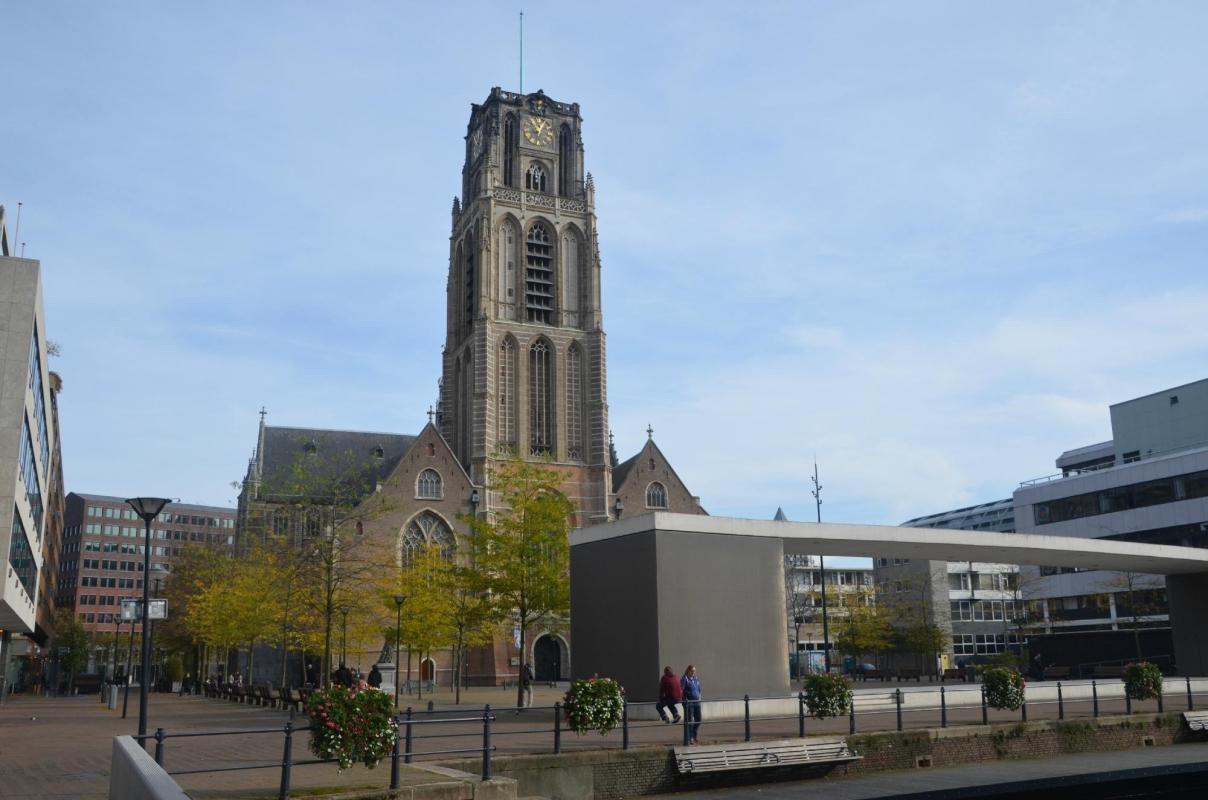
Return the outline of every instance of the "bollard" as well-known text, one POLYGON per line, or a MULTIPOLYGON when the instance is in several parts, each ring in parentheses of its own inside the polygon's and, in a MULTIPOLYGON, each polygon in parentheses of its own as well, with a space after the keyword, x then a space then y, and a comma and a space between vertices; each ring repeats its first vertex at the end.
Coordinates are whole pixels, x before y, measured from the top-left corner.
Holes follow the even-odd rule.
POLYGON ((1185 678, 1186 682, 1186 690, 1188 710, 1194 710, 1193 697, 1189 676, 1185 678))
POLYGON ((489 781, 491 777, 491 721, 490 704, 484 705, 483 720, 483 750, 482 773, 482 781, 489 781))
POLYGON ((1096 681, 1092 680, 1092 688, 1093 710, 1093 717, 1097 718, 1099 715, 1099 707, 1097 691, 1097 685, 1096 681))
POLYGON ((902 701, 902 693, 900 687, 895 690, 896 714, 896 724, 898 732, 903 730, 902 701))
POLYGON ((941 711, 941 727, 946 729, 947 725, 946 696, 945 687, 941 685, 940 689, 941 711))
POLYGON ((555 701, 554 708, 554 754, 561 754, 561 704, 555 701))
POLYGON ((413 743, 412 707, 406 709, 405 723, 406 727, 405 734, 405 763, 412 764, 413 743))
POLYGON ((981 686, 981 698, 982 720, 983 725, 988 725, 988 707, 984 683, 981 686))
POLYGON ((395 735, 391 753, 391 769, 390 790, 398 790, 400 786, 400 770, 399 766, 400 758, 400 748, 399 719, 397 715, 393 715, 392 719, 395 735))
POLYGON ((158 766, 163 766, 164 752, 164 744, 165 734, 164 729, 161 727, 156 729, 155 738, 156 743, 155 746, 154 759, 158 766))
POLYGON ((751 741, 750 701, 749 694, 744 694, 744 741, 748 742, 751 741))
POLYGON ((293 721, 291 708, 291 718, 285 723, 284 730, 285 735, 282 761, 279 800, 288 800, 290 792, 291 782, 293 721))
POLYGON ((629 737, 628 714, 628 704, 622 699, 622 744, 623 750, 629 750, 629 737))
POLYGON ((1063 700, 1062 685, 1058 680, 1057 685, 1059 713, 1059 720, 1065 720, 1063 700))
POLYGON ((805 738, 805 698, 803 692, 799 692, 798 698, 799 702, 798 718, 799 738, 805 738))
POLYGON ((849 706, 849 735, 855 735, 856 731, 856 722, 855 709, 854 696, 850 699, 849 706))

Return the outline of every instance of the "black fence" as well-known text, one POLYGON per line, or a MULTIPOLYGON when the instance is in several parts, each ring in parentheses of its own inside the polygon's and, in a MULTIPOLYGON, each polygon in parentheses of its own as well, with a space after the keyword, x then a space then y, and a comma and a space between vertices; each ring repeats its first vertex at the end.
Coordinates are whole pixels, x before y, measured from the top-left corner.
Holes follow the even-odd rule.
MULTIPOLYGON (((990 708, 982 685, 899 687, 884 691, 863 691, 856 693, 844 719, 818 720, 810 715, 804 695, 709 698, 705 704, 741 703, 742 715, 701 719, 693 715, 695 701, 678 702, 670 710, 679 716, 679 727, 673 740, 647 741, 642 744, 689 744, 695 739, 698 725, 709 724, 713 741, 752 741, 758 725, 763 736, 857 733, 964 724, 985 724, 1010 721, 1004 714, 1021 721, 1056 710, 1056 719, 1096 718, 1106 713, 1104 705, 1110 703, 1131 715, 1134 702, 1122 691, 1124 681, 1072 681, 1031 688, 1032 697, 1013 713, 990 708), (779 713, 756 713, 752 707, 761 705, 779 713)), ((470 715, 459 709, 406 709, 392 718, 396 733, 391 754, 391 789, 399 788, 399 767, 420 758, 476 756, 481 762, 481 780, 492 778, 492 758, 501 737, 536 736, 549 743, 521 751, 563 753, 566 727, 562 703, 516 710, 516 724, 499 724, 490 704, 470 715), (472 746, 430 749, 423 746, 452 739, 473 740, 472 746)), ((310 725, 296 726, 293 707, 284 726, 240 730, 171 732, 161 728, 139 739, 154 741, 154 760, 163 767, 169 740, 182 738, 278 734, 283 736, 281 761, 236 766, 167 770, 172 775, 273 768, 281 771, 279 798, 289 798, 292 767, 336 762, 317 758, 294 759, 293 735, 310 729, 310 725)), ((1150 702, 1158 710, 1195 710, 1198 696, 1201 707, 1208 706, 1208 691, 1193 691, 1192 678, 1166 680, 1165 694, 1150 702)), ((619 728, 621 749, 629 749, 634 735, 653 727, 669 732, 666 721, 634 718, 634 711, 645 708, 658 713, 658 702, 623 703, 619 728)))

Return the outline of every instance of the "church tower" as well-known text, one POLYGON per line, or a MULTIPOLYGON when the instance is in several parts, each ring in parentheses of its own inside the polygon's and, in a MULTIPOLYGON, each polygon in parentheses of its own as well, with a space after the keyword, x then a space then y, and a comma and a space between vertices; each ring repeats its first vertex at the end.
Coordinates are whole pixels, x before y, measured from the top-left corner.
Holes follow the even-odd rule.
MULTIPOLYGON (((511 453, 551 463, 564 477, 564 489, 577 509, 577 526, 609 519, 610 474, 605 343, 600 302, 600 271, 592 179, 585 174, 579 105, 556 102, 540 92, 522 95, 495 88, 484 103, 473 105, 467 130, 461 196, 453 201, 447 293, 447 325, 440 404, 440 430, 476 484, 484 482, 488 468, 511 453)), ((495 502, 489 496, 481 510, 489 510, 495 502)))

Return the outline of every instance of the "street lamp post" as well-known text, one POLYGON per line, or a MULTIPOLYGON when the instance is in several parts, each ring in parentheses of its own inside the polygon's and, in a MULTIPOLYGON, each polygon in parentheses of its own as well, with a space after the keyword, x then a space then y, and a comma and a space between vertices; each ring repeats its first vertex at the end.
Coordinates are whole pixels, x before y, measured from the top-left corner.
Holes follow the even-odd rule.
POLYGON ((401 667, 400 663, 401 645, 401 610, 405 597, 402 595, 395 595, 394 600, 396 604, 396 636, 395 659, 395 707, 398 708, 400 703, 400 677, 401 667))
MULTIPOLYGON (((829 639, 826 584, 825 577, 825 557, 819 554, 819 567, 821 575, 821 592, 824 656, 825 671, 829 674, 831 667, 831 659, 829 639)), ((821 492, 822 488, 819 482, 817 465, 815 462, 815 472, 812 479, 815 487, 811 492, 815 499, 816 505, 817 523, 821 523, 821 492)))
MULTIPOLYGON (((141 661, 144 666, 143 675, 140 681, 140 708, 138 733, 140 737, 146 736, 147 720, 148 688, 146 671, 150 660, 151 639, 149 625, 151 523, 171 500, 164 498, 139 497, 128 499, 127 502, 145 523, 145 539, 143 569, 142 630, 143 629, 141 661)), ((146 745, 146 739, 140 739, 140 744, 146 745)))

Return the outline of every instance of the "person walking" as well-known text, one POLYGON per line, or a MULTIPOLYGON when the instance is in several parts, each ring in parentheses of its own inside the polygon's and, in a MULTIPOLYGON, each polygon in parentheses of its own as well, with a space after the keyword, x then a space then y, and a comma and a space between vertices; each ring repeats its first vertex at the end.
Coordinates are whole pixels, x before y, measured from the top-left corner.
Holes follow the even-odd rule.
POLYGON ((701 684, 694 665, 689 664, 685 670, 680 682, 684 713, 689 724, 689 732, 690 744, 699 744, 698 735, 702 717, 701 712, 701 684))
POLYGON ((682 691, 680 681, 670 666, 665 666, 659 685, 659 701, 656 705, 656 710, 663 721, 667 723, 678 723, 681 718, 677 706, 682 700, 682 691), (673 718, 669 719, 666 710, 670 710, 673 718))
POLYGON ((523 694, 523 708, 531 707, 532 703, 532 685, 535 679, 531 663, 526 663, 523 670, 521 678, 523 694))
POLYGON ((368 685, 374 689, 380 689, 382 682, 382 675, 376 663, 371 668, 368 677, 368 685))

